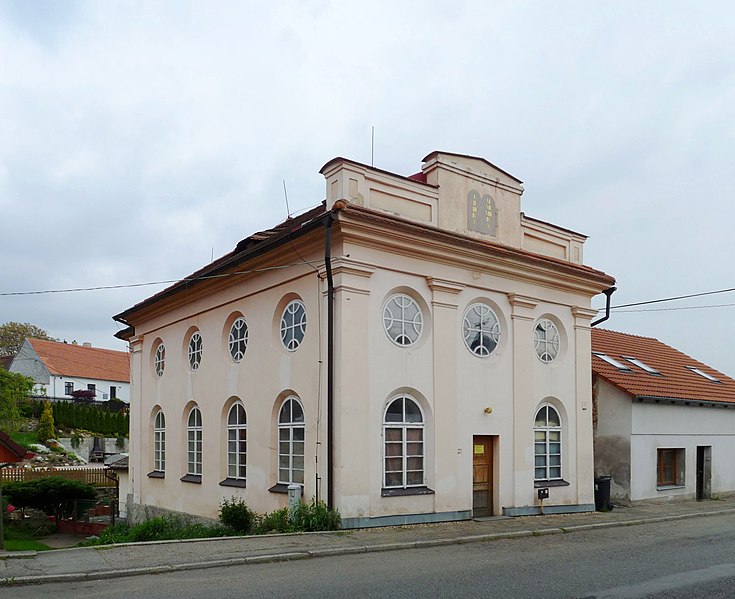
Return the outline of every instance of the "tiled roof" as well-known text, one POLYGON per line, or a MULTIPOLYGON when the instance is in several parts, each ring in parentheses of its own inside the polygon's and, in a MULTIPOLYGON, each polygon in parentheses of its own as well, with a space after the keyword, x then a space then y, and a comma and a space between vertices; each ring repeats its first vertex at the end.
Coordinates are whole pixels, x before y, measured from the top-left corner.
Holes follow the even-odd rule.
POLYGON ((124 382, 130 382, 129 354, 126 352, 36 339, 27 339, 51 374, 83 378, 124 382))
POLYGON ((27 450, 19 444, 11 439, 9 435, 3 431, 0 431, 0 447, 5 448, 6 452, 15 458, 13 461, 20 461, 24 459, 32 459, 36 454, 27 450))
POLYGON ((735 403, 735 380, 728 376, 655 339, 602 329, 592 328, 592 372, 633 397, 646 397, 700 401, 735 403), (621 370, 597 356, 593 352, 602 353, 629 368, 629 371, 621 370), (639 366, 628 361, 629 356, 641 361, 661 374, 650 374, 639 366), (714 382, 691 370, 691 366, 720 381, 714 382))

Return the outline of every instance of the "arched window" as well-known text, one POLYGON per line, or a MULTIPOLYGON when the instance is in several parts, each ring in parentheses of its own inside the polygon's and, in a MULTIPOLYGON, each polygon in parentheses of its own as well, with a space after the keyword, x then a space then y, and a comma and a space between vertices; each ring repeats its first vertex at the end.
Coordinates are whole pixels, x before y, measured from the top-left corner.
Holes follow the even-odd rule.
POLYGON ((153 470, 156 472, 165 472, 165 419, 163 411, 159 410, 156 414, 154 419, 153 444, 153 456, 154 466, 153 470))
POLYGON ((198 407, 193 407, 189 414, 187 424, 187 474, 201 476, 202 472, 202 420, 201 413, 198 407))
POLYGON ((294 300, 287 305, 281 317, 280 332, 283 345, 290 351, 295 351, 300 345, 304 338, 307 320, 304 304, 299 300, 294 300))
POLYGON ((284 402, 280 410, 278 423, 279 443, 278 456, 279 460, 278 469, 278 482, 284 484, 299 483, 304 484, 304 424, 305 420, 303 409, 299 401, 294 397, 289 397, 284 402))
POLYGON ((404 294, 397 294, 390 297, 383 308, 383 319, 384 329, 389 338, 399 346, 409 346, 415 343, 420 337, 423 325, 420 307, 412 298, 404 294))
POLYGON ((553 480, 562 478, 561 460, 562 456, 561 439, 561 421, 558 413, 551 405, 544 405, 538 411, 535 418, 534 429, 535 480, 553 480))
POLYGON ((227 477, 233 479, 245 480, 246 476, 246 454, 247 444, 246 415, 244 407, 239 403, 235 403, 229 411, 227 422, 227 454, 228 466, 227 477))
POLYGON ((560 344, 560 338, 558 330, 554 323, 550 320, 546 319, 542 319, 536 325, 534 329, 534 343, 536 352, 538 357, 542 362, 547 363, 551 362, 558 356, 560 344))
POLYGON ((247 347, 248 337, 248 328, 245 320, 243 317, 239 317, 232 324, 229 334, 228 345, 230 354, 235 362, 240 362, 244 356, 247 347))
POLYGON ((199 368, 201 362, 203 346, 202 343, 202 338, 199 332, 194 332, 189 340, 188 349, 188 358, 192 370, 195 371, 199 368))
POLYGON ((400 396, 393 399, 386 408, 383 425, 384 447, 384 488, 404 488, 424 485, 424 423, 421 411, 417 403, 408 396, 400 396))
POLYGON ((488 356, 494 351, 498 344, 500 337, 500 326, 496 315, 486 304, 478 303, 470 306, 465 313, 463 320, 463 336, 466 347, 477 356, 484 357, 488 356))
POLYGON ((164 371, 165 367, 165 346, 160 342, 155 351, 154 358, 154 369, 157 376, 161 377, 164 371))

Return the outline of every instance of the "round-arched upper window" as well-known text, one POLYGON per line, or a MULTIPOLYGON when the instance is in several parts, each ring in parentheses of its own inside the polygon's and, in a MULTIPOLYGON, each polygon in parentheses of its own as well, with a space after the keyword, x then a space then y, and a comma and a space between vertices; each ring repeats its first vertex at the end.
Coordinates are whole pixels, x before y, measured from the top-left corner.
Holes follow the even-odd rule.
POLYGON ((199 332, 194 332, 189 340, 188 349, 188 359, 192 370, 194 371, 198 369, 201 363, 203 347, 202 342, 202 338, 199 332))
POLYGON ((500 325, 497 317, 491 308, 481 302, 470 306, 465 313, 463 320, 463 336, 466 347, 474 354, 481 357, 487 357, 494 351, 498 344, 500 337, 500 325))
POLYGON ((238 317, 233 323, 230 329, 228 343, 229 353, 235 362, 240 362, 244 356, 247 347, 248 337, 248 329, 246 321, 243 317, 238 317))
POLYGON ((155 351, 154 356, 154 370, 157 376, 161 377, 165 369, 165 347, 163 343, 159 343, 155 351))
POLYGON ((306 313, 304 305, 300 300, 293 300, 285 308, 281 318, 280 327, 280 334, 283 345, 290 351, 295 351, 300 345, 304 339, 307 321, 306 313))
POLYGON ((550 319, 542 319, 536 325, 534 331, 534 344, 537 356, 543 363, 548 363, 556 359, 559 353, 560 345, 560 336, 556 326, 550 319))
POLYGON ((390 297, 386 303, 383 312, 383 321, 385 332, 394 343, 401 346, 409 346, 415 343, 420 337, 423 325, 422 313, 416 301, 404 294, 397 294, 390 297))

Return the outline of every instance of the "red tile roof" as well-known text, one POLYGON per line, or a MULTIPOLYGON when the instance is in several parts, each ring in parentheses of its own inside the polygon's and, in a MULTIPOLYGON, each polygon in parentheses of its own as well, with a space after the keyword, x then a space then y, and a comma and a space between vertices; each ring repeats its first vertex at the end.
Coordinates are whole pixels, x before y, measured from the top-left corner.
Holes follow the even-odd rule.
POLYGON ((127 352, 35 339, 27 339, 51 374, 83 378, 124 382, 130 382, 129 356, 127 352))
POLYGON ((27 450, 22 446, 11 439, 7 433, 0 431, 0 462, 19 462, 25 459, 32 459, 36 454, 27 450))
POLYGON ((701 401, 735 403, 735 380, 728 376, 655 339, 602 329, 592 328, 592 372, 633 397, 647 397, 701 401), (594 352, 602 353, 630 368, 630 371, 623 371, 595 356, 594 352), (649 373, 638 366, 626 360, 625 357, 636 358, 660 373, 659 375, 649 373), (686 367, 694 367, 720 381, 713 382, 686 367))

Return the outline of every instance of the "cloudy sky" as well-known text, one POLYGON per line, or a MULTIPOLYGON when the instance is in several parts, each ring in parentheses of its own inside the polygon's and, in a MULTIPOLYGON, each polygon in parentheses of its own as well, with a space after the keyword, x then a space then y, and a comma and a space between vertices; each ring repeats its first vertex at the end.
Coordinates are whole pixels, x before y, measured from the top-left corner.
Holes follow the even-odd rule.
MULTIPOLYGON (((285 218, 283 183, 286 179, 291 211, 314 206, 325 197, 320 167, 335 155, 370 163, 371 127, 375 127, 375 166, 403 174, 418 172, 421 158, 434 149, 483 156, 524 181, 523 209, 527 214, 588 234, 584 261, 617 277, 616 305, 735 287, 733 256, 735 129, 735 4, 726 1, 592 2, 393 1, 207 2, 0 0, 0 322, 28 320, 60 338, 124 350, 111 316, 163 287, 12 296, 7 293, 142 283, 180 278, 233 248, 239 239, 285 218)), ((657 311, 617 312, 605 327, 655 337, 735 377, 735 292, 639 307, 657 311)))

